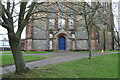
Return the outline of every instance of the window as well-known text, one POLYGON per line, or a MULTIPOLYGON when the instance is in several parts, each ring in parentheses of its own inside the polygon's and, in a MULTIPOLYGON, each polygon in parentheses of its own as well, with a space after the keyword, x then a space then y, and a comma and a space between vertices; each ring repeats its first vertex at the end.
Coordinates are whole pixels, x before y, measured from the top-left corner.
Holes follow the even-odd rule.
POLYGON ((64 13, 65 7, 63 2, 59 2, 58 10, 59 8, 58 17, 58 28, 64 28, 65 26, 65 14, 64 13))
POLYGON ((62 12, 63 11, 64 12, 65 7, 63 2, 59 2, 58 7, 59 7, 59 11, 62 12))
POLYGON ((65 17, 64 13, 58 13, 58 28, 62 28, 65 27, 65 17))
POLYGON ((74 28, 74 10, 73 9, 69 9, 69 14, 68 19, 69 23, 67 24, 69 24, 69 28, 72 29, 74 28))
POLYGON ((54 11, 54 5, 52 3, 50 6, 50 11, 54 11))
POLYGON ((54 6, 54 4, 51 4, 49 10, 50 11, 49 16, 49 28, 54 28, 55 22, 55 18, 54 20, 55 15, 54 11, 55 13, 54 9, 55 11, 54 6))
POLYGON ((54 28, 55 20, 53 19, 49 19, 49 28, 54 28))
POLYGON ((74 10, 72 9, 70 9, 68 10, 69 14, 73 15, 74 14, 74 10))
POLYGON ((54 18, 55 14, 54 11, 55 13, 54 5, 52 3, 50 6, 50 9, 49 9, 51 13, 49 13, 49 17, 52 18, 54 18))
POLYGON ((58 28, 63 28, 65 25, 65 20, 61 18, 59 18, 58 21, 58 28))
POLYGON ((65 14, 61 12, 58 13, 58 18, 65 18, 65 14))
POLYGON ((73 15, 70 15, 68 18, 69 24, 69 28, 74 28, 74 19, 73 15))

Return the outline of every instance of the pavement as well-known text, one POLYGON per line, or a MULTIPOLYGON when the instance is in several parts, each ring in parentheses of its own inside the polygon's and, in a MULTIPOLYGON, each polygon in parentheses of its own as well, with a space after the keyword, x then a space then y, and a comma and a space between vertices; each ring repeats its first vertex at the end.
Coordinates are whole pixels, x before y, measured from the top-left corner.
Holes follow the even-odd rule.
POLYGON ((12 51, 0 51, 0 53, 3 53, 10 52, 12 51))
MULTIPOLYGON (((84 58, 88 57, 89 53, 79 53, 71 52, 67 53, 64 52, 60 53, 51 53, 37 54, 23 54, 26 55, 56 55, 58 56, 50 57, 49 57, 45 59, 36 61, 30 62, 25 63, 25 65, 31 69, 32 69, 44 66, 48 65, 53 64, 64 62, 73 60, 78 59, 84 58)), ((15 65, 8 65, 10 66, 0 67, 0 74, 4 74, 14 72, 15 70, 15 65)), ((99 53, 92 53, 92 56, 98 56, 102 54, 99 53)), ((104 53, 106 54, 110 54, 115 53, 117 52, 114 52, 110 53, 104 53)), ((9 54, 0 54, 3 55, 11 55, 9 54)))

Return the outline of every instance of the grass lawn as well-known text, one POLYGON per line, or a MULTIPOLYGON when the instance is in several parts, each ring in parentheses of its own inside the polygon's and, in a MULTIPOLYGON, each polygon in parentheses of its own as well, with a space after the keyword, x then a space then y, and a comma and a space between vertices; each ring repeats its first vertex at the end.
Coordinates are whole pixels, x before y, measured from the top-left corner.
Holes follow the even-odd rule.
MULTIPOLYGON (((0 55, 1 58, 2 56, 2 64, 0 64, 0 66, 4 66, 12 64, 14 64, 13 56, 11 55, 0 55)), ((35 55, 37 56, 33 55, 24 55, 24 59, 26 62, 38 60, 44 59, 48 56, 35 55)))
MULTIPOLYGON (((37 51, 33 52, 35 51, 31 52, 26 52, 22 51, 23 54, 38 54, 49 53, 53 53, 53 51, 37 51)), ((89 53, 89 51, 75 51, 73 52, 82 53, 89 53)), ((105 53, 114 52, 118 52, 118 50, 113 50, 115 51, 104 51, 105 53)), ((92 53, 101 53, 101 51, 92 51, 92 53)), ((1 54, 11 54, 11 52, 4 52, 1 54)))
MULTIPOLYGON (((67 62, 59 63, 60 64, 55 64, 39 68, 33 69, 27 72, 20 75, 16 75, 12 76, 13 78, 118 78, 118 54, 106 54, 108 55, 95 56, 90 60, 86 58, 82 59, 75 60, 67 62)), ((2 76, 4 77, 2 78, 9 77, 7 78, 11 77, 11 75, 14 75, 12 74, 6 74, 2 76)))
MULTIPOLYGON (((81 53, 89 53, 89 51, 76 51, 74 52, 81 53)), ((104 51, 104 53, 115 52, 120 52, 117 50, 113 50, 115 51, 104 51)), ((92 53, 101 53, 103 51, 92 51, 92 53)))
MULTIPOLYGON (((37 51, 33 52, 35 51, 29 52, 22 51, 23 54, 37 54, 48 53, 52 53, 52 51, 37 51)), ((11 52, 4 52, 1 54, 11 54, 11 52)))

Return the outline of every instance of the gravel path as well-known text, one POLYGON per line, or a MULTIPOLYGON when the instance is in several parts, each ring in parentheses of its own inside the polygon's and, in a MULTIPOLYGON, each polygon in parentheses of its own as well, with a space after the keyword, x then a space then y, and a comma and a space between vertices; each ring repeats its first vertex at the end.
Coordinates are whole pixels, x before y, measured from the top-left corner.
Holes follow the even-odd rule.
MULTIPOLYGON (((59 56, 49 57, 47 58, 42 60, 31 62, 26 63, 26 66, 30 68, 31 69, 40 67, 52 64, 59 63, 72 60, 79 59, 83 58, 88 57, 88 53, 75 53, 69 52, 71 53, 53 53, 39 54, 23 54, 26 55, 57 55, 59 56)), ((15 65, 8 65, 10 66, 0 67, 0 74, 3 74, 13 72, 15 71, 15 65)), ((92 56, 98 56, 102 54, 99 53, 92 53, 92 56)), ((110 53, 104 53, 107 54, 112 54, 110 53)), ((114 51, 113 53, 115 53, 114 51)))

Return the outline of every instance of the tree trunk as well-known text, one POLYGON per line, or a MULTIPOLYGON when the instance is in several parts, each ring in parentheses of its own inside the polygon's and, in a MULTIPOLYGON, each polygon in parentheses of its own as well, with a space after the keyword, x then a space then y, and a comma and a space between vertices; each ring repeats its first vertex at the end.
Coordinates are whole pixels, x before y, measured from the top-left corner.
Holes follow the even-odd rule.
POLYGON ((8 34, 9 40, 9 41, 12 53, 13 56, 16 69, 16 73, 21 73, 26 71, 27 69, 25 65, 25 64, 21 50, 20 43, 20 36, 18 37, 15 33, 9 34, 11 33, 8 34))
POLYGON ((114 50, 114 25, 115 27, 114 22, 114 18, 112 10, 112 3, 110 3, 110 17, 109 21, 110 19, 110 24, 111 30, 112 36, 111 34, 112 40, 111 42, 112 46, 112 50, 114 50))
POLYGON ((100 49, 98 50, 100 50, 104 49, 105 51, 105 31, 103 27, 100 31, 100 49))
POLYGON ((119 32, 117 32, 117 37, 118 39, 116 40, 116 41, 118 45, 118 47, 120 47, 120 38, 119 38, 119 32), (119 40, 117 41, 117 40, 119 40))
POLYGON ((116 42, 116 46, 117 44, 116 48, 119 49, 120 45, 119 34, 118 30, 116 33, 117 33, 116 37, 114 34, 114 38, 116 42))
POLYGON ((87 29, 88 35, 88 42, 89 54, 89 58, 90 60, 92 56, 91 52, 92 54, 92 50, 91 46, 92 48, 91 43, 91 34, 89 33, 91 33, 89 29, 87 29))
POLYGON ((112 46, 112 50, 114 50, 114 29, 112 25, 111 35, 112 33, 111 38, 112 36, 112 43, 111 41, 112 46))

